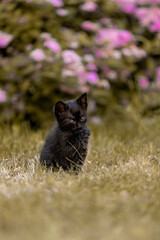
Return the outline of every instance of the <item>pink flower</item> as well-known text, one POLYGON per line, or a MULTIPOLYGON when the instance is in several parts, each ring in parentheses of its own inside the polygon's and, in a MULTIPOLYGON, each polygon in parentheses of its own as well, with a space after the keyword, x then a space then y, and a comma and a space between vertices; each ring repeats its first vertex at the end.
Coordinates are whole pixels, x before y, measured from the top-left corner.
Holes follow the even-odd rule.
POLYGON ((134 42, 135 40, 134 36, 133 36, 129 31, 125 30, 109 29, 102 28, 98 33, 96 37, 96 40, 97 44, 102 44, 107 43, 112 47, 120 47, 125 45, 130 42, 134 42))
POLYGON ((133 45, 132 47, 131 45, 131 50, 134 56, 136 56, 138 58, 142 58, 146 57, 147 54, 146 54, 145 50, 137 47, 138 46, 133 45))
POLYGON ((2 103, 6 101, 6 92, 1 89, 0 90, 0 103, 2 103))
POLYGON ((155 23, 159 25, 158 22, 159 24, 160 18, 160 8, 156 7, 152 7, 150 8, 141 8, 137 9, 136 14, 136 16, 139 20, 141 24, 148 27, 152 24, 154 30, 154 25, 155 23))
POLYGON ((90 71, 96 71, 97 69, 96 65, 92 63, 90 63, 87 65, 87 69, 90 71))
POLYGON ((151 29, 149 30, 153 32, 158 31, 156 32, 160 31, 160 20, 156 22, 154 22, 154 23, 150 25, 149 29, 151 29))
POLYGON ((31 44, 27 44, 25 47, 25 48, 27 51, 31 51, 33 49, 33 45, 31 44))
POLYGON ((123 48, 122 50, 122 53, 126 56, 131 57, 132 56, 136 56, 138 58, 142 58, 146 56, 146 52, 142 49, 137 47, 138 46, 132 45, 127 48, 123 48))
POLYGON ((84 56, 84 60, 87 62, 94 62, 94 58, 91 54, 87 54, 85 55, 84 56))
MULTIPOLYGON (((128 42, 133 42, 135 40, 133 36, 129 31, 125 30, 117 30, 117 39, 118 40, 114 39, 114 35, 113 38, 115 46, 117 46, 117 47, 126 45, 128 42)), ((111 39, 112 41, 112 36, 111 39)))
POLYGON ((146 4, 146 3, 150 4, 155 3, 160 3, 160 0, 137 0, 137 3, 142 4, 146 4))
POLYGON ((0 31, 0 48, 6 48, 11 41, 12 41, 13 37, 13 35, 6 33, 2 31, 0 31))
POLYGON ((103 54, 104 56, 103 51, 102 49, 97 49, 95 53, 96 57, 99 58, 103 58, 103 54))
POLYGON ((113 48, 109 48, 106 46, 103 48, 97 49, 95 52, 97 58, 103 58, 105 59, 111 57, 116 59, 120 59, 122 56, 122 55, 120 51, 113 48))
POLYGON ((125 7, 125 4, 122 8, 123 11, 127 13, 134 13, 136 9, 136 6, 133 4, 127 4, 125 7))
POLYGON ((82 23, 82 28, 87 31, 94 31, 98 30, 98 24, 94 23, 90 21, 86 21, 82 23))
POLYGON ((114 80, 112 81, 117 80, 118 76, 117 77, 117 72, 116 71, 109 68, 105 66, 102 66, 101 68, 103 72, 104 77, 109 79, 110 80, 114 80))
POLYGON ((44 42, 44 46, 48 47, 48 48, 57 53, 61 51, 61 48, 57 41, 53 38, 44 42))
POLYGON ((63 50, 62 56, 64 63, 64 68, 62 70, 62 76, 66 77, 68 76, 72 76, 77 77, 79 81, 84 79, 81 78, 84 78, 82 73, 84 73, 85 69, 83 64, 82 63, 81 58, 75 51, 71 50, 65 50, 64 52, 63 50))
POLYGON ((63 68, 62 71, 62 77, 75 77, 75 73, 74 70, 69 69, 65 68, 63 68))
POLYGON ((139 85, 141 89, 146 89, 149 85, 149 81, 147 77, 143 76, 142 75, 139 79, 139 85))
POLYGON ((118 0, 118 3, 120 7, 124 12, 129 13, 134 13, 136 9, 136 0, 118 0))
POLYGON ((50 40, 51 38, 51 34, 47 32, 42 32, 40 36, 42 39, 46 40, 50 40))
POLYGON ((111 24, 111 19, 106 17, 105 17, 103 18, 102 18, 98 21, 101 21, 99 22, 107 26, 111 24))
POLYGON ((144 26, 148 27, 150 31, 154 32, 155 31, 160 31, 160 9, 156 4, 160 3, 160 0, 113 0, 119 3, 118 4, 123 11, 127 13, 135 14, 135 15, 139 20, 141 25, 144 26), (138 7, 139 4, 142 5, 150 4, 150 6, 148 7, 138 7))
POLYGON ((85 80, 93 84, 97 83, 99 78, 96 72, 89 72, 85 74, 85 80))
POLYGON ((39 48, 36 49, 32 51, 31 50, 30 57, 36 61, 43 61, 45 58, 46 57, 42 49, 37 49, 39 48))
POLYGON ((56 11, 57 15, 61 16, 65 16, 69 14, 69 11, 65 9, 57 9, 56 11))
POLYGON ((62 55, 64 62, 64 63, 69 64, 73 63, 77 63, 81 62, 81 58, 80 57, 75 51, 71 50, 66 50, 64 51, 63 51, 62 55))
POLYGON ((83 4, 79 7, 82 9, 82 10, 90 12, 96 11, 98 6, 97 5, 96 3, 92 2, 87 2, 83 4))
POLYGON ((64 5, 62 0, 45 0, 51 3, 56 7, 62 7, 64 5))

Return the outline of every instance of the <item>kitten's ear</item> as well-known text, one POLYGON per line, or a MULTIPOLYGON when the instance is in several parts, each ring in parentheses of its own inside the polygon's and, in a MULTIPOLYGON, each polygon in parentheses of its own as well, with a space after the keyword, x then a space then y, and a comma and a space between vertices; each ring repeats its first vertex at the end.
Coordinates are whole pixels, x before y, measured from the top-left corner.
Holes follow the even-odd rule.
POLYGON ((87 93, 82 94, 77 100, 76 100, 78 104, 84 108, 87 108, 87 93))
POLYGON ((68 109, 68 107, 64 102, 60 101, 59 101, 55 104, 54 111, 56 115, 60 115, 68 109))

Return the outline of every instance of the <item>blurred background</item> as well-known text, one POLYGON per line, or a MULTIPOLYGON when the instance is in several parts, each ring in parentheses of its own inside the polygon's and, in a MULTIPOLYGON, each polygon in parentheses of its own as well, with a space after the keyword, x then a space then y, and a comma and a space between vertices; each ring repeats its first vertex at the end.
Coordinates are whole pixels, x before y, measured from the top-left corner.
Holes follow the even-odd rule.
POLYGON ((44 126, 50 121, 52 121, 52 109, 54 104, 61 99, 72 99, 84 92, 88 92, 89 96, 89 107, 90 121, 95 124, 101 124, 103 119, 134 118, 148 117, 160 114, 160 0, 16 0, 1 0, 0 7, 0 122, 9 122, 9 123, 26 121, 30 124, 32 128, 38 128, 44 126))

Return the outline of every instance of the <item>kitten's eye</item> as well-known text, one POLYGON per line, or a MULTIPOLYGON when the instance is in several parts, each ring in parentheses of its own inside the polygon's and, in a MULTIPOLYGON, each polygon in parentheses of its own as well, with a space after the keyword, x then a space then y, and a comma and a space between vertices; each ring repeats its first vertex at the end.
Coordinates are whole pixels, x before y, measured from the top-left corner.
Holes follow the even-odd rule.
POLYGON ((68 120, 71 122, 69 123, 75 123, 75 120, 73 119, 68 120))
POLYGON ((81 117, 81 120, 79 121, 83 122, 85 119, 85 117, 81 117))

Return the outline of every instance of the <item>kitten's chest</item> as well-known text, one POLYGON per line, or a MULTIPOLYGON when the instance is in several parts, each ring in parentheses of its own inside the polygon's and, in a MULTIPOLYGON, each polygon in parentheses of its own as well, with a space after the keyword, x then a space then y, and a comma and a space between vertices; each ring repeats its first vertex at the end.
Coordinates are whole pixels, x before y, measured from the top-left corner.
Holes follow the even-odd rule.
POLYGON ((68 138, 68 142, 69 142, 77 148, 85 147, 86 144, 87 146, 88 138, 89 136, 85 134, 85 130, 82 129, 81 131, 77 132, 68 138))
POLYGON ((68 136, 67 143, 69 142, 75 146, 79 145, 83 143, 83 135, 80 133, 76 133, 71 136, 69 138, 68 136))
POLYGON ((82 129, 78 131, 71 133, 72 132, 68 133, 61 133, 60 138, 58 138, 58 142, 57 145, 62 148, 61 149, 65 150, 67 147, 72 146, 76 148, 76 149, 80 149, 81 147, 83 148, 87 145, 89 136, 90 134, 89 130, 87 128, 83 128, 85 129, 82 129))

